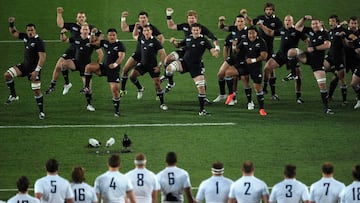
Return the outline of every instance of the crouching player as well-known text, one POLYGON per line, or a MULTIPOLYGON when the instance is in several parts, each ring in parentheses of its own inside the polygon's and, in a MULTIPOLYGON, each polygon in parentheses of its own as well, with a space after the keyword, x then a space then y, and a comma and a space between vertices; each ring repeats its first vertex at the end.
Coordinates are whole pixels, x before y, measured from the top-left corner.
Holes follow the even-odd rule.
MULTIPOLYGON (((107 32, 107 40, 96 39, 95 34, 96 30, 93 29, 91 35, 92 40, 94 40, 95 45, 103 48, 105 53, 104 62, 100 64, 98 63, 91 63, 86 65, 84 74, 85 76, 85 87, 84 89, 86 94, 92 94, 92 87, 91 83, 92 77, 92 72, 99 76, 107 76, 107 82, 109 83, 112 94, 112 102, 114 106, 114 116, 119 118, 120 114, 119 108, 120 104, 120 99, 119 86, 120 76, 119 78, 120 65, 124 59, 126 50, 124 45, 117 37, 117 30, 113 28, 109 28, 107 32)), ((87 99, 91 99, 93 97, 87 97, 87 99)))

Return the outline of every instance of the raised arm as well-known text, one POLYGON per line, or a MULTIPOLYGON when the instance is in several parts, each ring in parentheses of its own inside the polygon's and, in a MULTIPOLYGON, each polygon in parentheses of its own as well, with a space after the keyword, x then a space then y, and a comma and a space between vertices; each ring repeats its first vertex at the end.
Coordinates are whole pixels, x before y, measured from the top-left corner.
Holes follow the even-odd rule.
POLYGON ((57 10, 57 25, 59 28, 63 28, 64 24, 64 20, 62 14, 64 10, 63 7, 58 7, 57 10))
POLYGON ((127 11, 123 11, 121 15, 121 30, 124 32, 128 32, 130 31, 129 28, 128 24, 126 22, 126 17, 128 16, 128 12, 127 11))
POLYGON ((171 15, 173 14, 174 10, 171 8, 167 8, 166 10, 167 20, 167 24, 168 28, 173 30, 177 30, 177 24, 175 24, 173 20, 171 15))
POLYGON ((311 20, 312 18, 312 16, 308 15, 306 15, 298 21, 295 26, 295 29, 301 32, 303 31, 304 25, 305 20, 311 20))
POLYGON ((9 26, 9 31, 11 35, 15 38, 19 38, 19 32, 16 28, 14 24, 15 23, 15 19, 14 17, 10 17, 8 18, 9 26))

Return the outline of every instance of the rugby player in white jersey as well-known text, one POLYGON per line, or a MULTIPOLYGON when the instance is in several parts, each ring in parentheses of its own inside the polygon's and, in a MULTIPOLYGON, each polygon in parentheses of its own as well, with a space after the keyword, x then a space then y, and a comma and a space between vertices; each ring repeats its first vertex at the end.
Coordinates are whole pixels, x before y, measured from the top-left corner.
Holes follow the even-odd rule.
POLYGON ((265 182, 259 179, 254 176, 254 166, 253 162, 249 161, 245 161, 242 166, 242 177, 240 178, 231 185, 229 196, 229 203, 243 202, 250 203, 260 203, 262 198, 264 203, 268 203, 269 193, 268 188, 265 182))
POLYGON ((49 159, 46 164, 47 175, 39 179, 35 182, 34 189, 35 197, 40 199, 41 203, 74 203, 74 195, 70 185, 69 181, 65 179, 58 175, 58 169, 59 165, 56 159, 49 159))
POLYGON ((108 171, 102 174, 95 179, 95 183, 94 185, 95 189, 99 202, 102 200, 102 203, 126 203, 124 202, 136 203, 135 196, 134 197, 133 187, 130 180, 125 175, 120 172, 120 157, 114 154, 109 157, 107 165, 108 165, 108 171), (124 200, 128 198, 129 201, 124 200))
POLYGON ((158 201, 158 190, 160 190, 160 186, 154 173, 146 168, 146 161, 147 163, 146 156, 142 153, 138 153, 140 154, 137 154, 134 161, 135 167, 136 168, 130 171, 125 174, 130 180, 134 188, 134 192, 136 201, 139 203, 157 203, 158 201))
POLYGON ((166 157, 166 161, 167 165, 164 169, 157 174, 157 177, 160 184, 161 192, 161 203, 184 203, 184 198, 183 193, 185 192, 188 201, 186 202, 192 203, 194 202, 191 191, 191 187, 190 178, 188 172, 176 166, 177 161, 177 157, 175 152, 168 152, 166 157))
POLYGON ((208 203, 227 203, 231 184, 233 183, 233 181, 223 176, 224 170, 224 164, 220 162, 216 162, 212 164, 211 173, 212 171, 212 176, 209 178, 201 182, 195 200, 195 202, 203 202, 204 200, 208 203))
POLYGON ((291 164, 289 164, 285 166, 284 173, 285 179, 282 181, 276 184, 272 189, 269 200, 270 203, 298 203, 301 201, 304 203, 310 203, 309 199, 310 199, 308 190, 306 185, 296 179, 296 166, 291 164))
POLYGON ((72 170, 72 178, 71 187, 74 193, 74 203, 97 203, 98 201, 94 188, 85 182, 85 169, 80 166, 74 166, 72 170))
POLYGON ((338 203, 340 199, 339 200, 339 195, 340 193, 345 187, 344 183, 340 182, 337 180, 333 178, 334 168, 332 164, 330 163, 324 163, 322 167, 322 178, 316 182, 311 185, 310 190, 310 202, 313 203, 338 203))

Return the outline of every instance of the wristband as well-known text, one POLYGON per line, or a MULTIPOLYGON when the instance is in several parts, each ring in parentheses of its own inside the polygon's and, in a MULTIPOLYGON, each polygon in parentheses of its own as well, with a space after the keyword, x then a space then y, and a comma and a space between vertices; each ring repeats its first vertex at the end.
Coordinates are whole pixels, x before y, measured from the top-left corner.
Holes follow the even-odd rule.
POLYGON ((251 62, 254 63, 256 63, 256 61, 257 63, 256 58, 251 58, 251 62))
POLYGON ((159 61, 158 66, 160 66, 164 63, 160 62, 159 61))
POLYGON ((126 21, 126 17, 121 17, 121 22, 125 22, 126 21))
POLYGON ((215 46, 215 50, 220 51, 220 47, 221 46, 217 45, 215 46))
POLYGON ((119 63, 118 65, 116 62, 114 63, 113 64, 115 68, 118 67, 119 63))
POLYGON ((35 70, 37 72, 39 72, 41 70, 41 66, 38 65, 35 70))
POLYGON ((171 17, 172 13, 173 15, 173 10, 168 11, 170 10, 166 10, 166 15, 171 17))
POLYGON ((172 18, 171 14, 170 16, 167 16, 167 20, 171 20, 172 18))
POLYGON ((9 27, 12 28, 14 27, 14 22, 9 22, 9 27))

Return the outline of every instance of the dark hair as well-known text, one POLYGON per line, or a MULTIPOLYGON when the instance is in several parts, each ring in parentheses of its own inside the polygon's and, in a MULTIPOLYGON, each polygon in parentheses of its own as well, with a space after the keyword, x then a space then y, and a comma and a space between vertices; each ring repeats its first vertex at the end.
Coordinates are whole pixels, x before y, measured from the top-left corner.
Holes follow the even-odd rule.
POLYGON ((106 31, 108 32, 106 33, 113 32, 117 33, 117 30, 114 28, 110 28, 106 31))
POLYGON ((58 167, 59 167, 58 161, 52 158, 53 159, 49 159, 46 163, 46 168, 47 172, 53 173, 57 171, 58 171, 58 167))
POLYGON ((294 178, 296 175, 296 166, 292 164, 288 164, 287 166, 286 164, 284 171, 284 175, 288 178, 294 178))
POLYGON ((148 17, 148 13, 144 11, 140 11, 142 12, 139 12, 138 16, 142 15, 146 15, 144 16, 148 17))
POLYGON ((75 166, 72 171, 72 179, 74 183, 81 183, 85 181, 85 169, 80 166, 75 166))
POLYGON ((244 162, 242 166, 242 170, 246 173, 250 173, 254 171, 254 166, 253 162, 252 162, 248 160, 244 162))
POLYGON ((202 26, 198 23, 195 23, 191 25, 191 28, 196 27, 202 28, 200 27, 202 26))
POLYGON ((268 2, 266 4, 265 2, 264 10, 264 12, 266 8, 271 7, 274 12, 275 10, 275 4, 268 2))
POLYGON ((28 27, 34 27, 36 30, 36 28, 35 24, 31 23, 30 23, 26 25, 26 29, 28 27))
POLYGON ((360 165, 355 165, 353 168, 352 172, 353 178, 357 180, 358 181, 360 181, 360 165))
POLYGON ((256 30, 254 31, 258 32, 258 28, 257 30, 256 26, 252 26, 248 27, 247 31, 252 30, 256 30))
POLYGON ((120 156, 115 154, 114 154, 110 156, 108 160, 108 165, 111 167, 116 168, 114 167, 119 167, 120 165, 120 156))
POLYGON ((152 26, 148 24, 147 24, 142 27, 144 28, 150 28, 148 29, 153 30, 152 26))
POLYGON ((246 18, 241 14, 240 14, 235 17, 237 18, 246 18))
POLYGON ((335 19, 338 24, 340 22, 340 20, 338 16, 339 15, 334 14, 332 15, 331 16, 330 14, 329 19, 335 19))
POLYGON ((333 174, 334 170, 333 164, 331 163, 324 163, 322 167, 322 171, 323 173, 328 175, 333 174))
POLYGON ((223 169, 224 168, 224 164, 222 162, 218 161, 216 163, 215 161, 212 165, 212 168, 217 169, 223 169))
POLYGON ((174 165, 177 161, 177 156, 175 152, 168 152, 166 156, 166 163, 170 165, 174 165))
POLYGON ((349 18, 349 22, 350 20, 357 21, 358 19, 358 17, 356 16, 352 16, 349 18))
POLYGON ((19 192, 24 193, 28 190, 29 185, 29 181, 27 177, 25 176, 21 176, 17 181, 17 183, 16 181, 17 187, 19 192))

